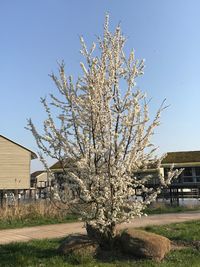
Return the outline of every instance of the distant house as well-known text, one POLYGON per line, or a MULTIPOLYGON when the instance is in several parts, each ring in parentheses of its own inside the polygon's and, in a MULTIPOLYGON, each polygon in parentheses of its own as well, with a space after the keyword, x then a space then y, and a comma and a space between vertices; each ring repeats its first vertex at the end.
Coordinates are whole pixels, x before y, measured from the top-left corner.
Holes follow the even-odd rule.
POLYGON ((33 152, 25 147, 13 141, 2 135, 0 135, 0 190, 4 190, 29 189, 30 187, 30 164, 32 159, 36 159, 37 155, 33 152))
MULTIPOLYGON (((193 198, 200 199, 200 151, 181 151, 177 152, 168 152, 166 157, 163 160, 159 169, 152 166, 144 170, 140 169, 134 172, 134 176, 138 177, 139 180, 146 176, 150 174, 151 178, 148 182, 148 187, 158 187, 160 183, 158 178, 160 174, 164 175, 166 177, 168 172, 172 165, 174 166, 174 169, 184 168, 183 172, 179 176, 177 179, 174 179, 169 187, 165 189, 163 189, 159 197, 165 199, 170 199, 171 205, 175 201, 179 204, 179 199, 189 198, 193 198)), ((58 162, 51 166, 51 171, 54 172, 55 178, 59 178, 58 181, 62 182, 62 178, 63 170, 59 162, 58 162)), ((66 173, 69 166, 75 163, 69 159, 67 163, 64 168, 66 173)))
MULTIPOLYGON (((73 167, 71 166, 76 166, 76 164, 75 160, 68 158, 70 159, 65 160, 65 166, 63 167, 59 161, 58 161, 51 166, 50 169, 51 171, 54 175, 55 180, 60 184, 60 186, 62 185, 63 181, 63 174, 64 172, 67 173, 69 168, 73 167)), ((54 183, 53 180, 52 183, 54 183)))
POLYGON ((162 168, 164 169, 164 173, 166 174, 172 164, 174 164, 174 168, 178 169, 180 168, 184 168, 184 170, 181 174, 178 179, 177 179, 172 183, 175 184, 184 186, 186 185, 191 186, 195 184, 200 187, 200 151, 181 151, 179 152, 169 152, 162 162, 162 168))
MULTIPOLYGON (((200 186, 200 151, 181 151, 179 152, 168 152, 166 157, 163 160, 160 169, 155 169, 151 167, 148 169, 143 170, 139 170, 135 172, 137 176, 142 178, 143 177, 147 175, 151 175, 152 178, 151 181, 152 184, 157 184, 158 180, 158 175, 161 174, 167 175, 167 173, 172 165, 173 164, 175 169, 184 168, 184 170, 181 175, 177 179, 173 181, 173 186, 176 185, 185 187, 187 185, 192 186, 195 184, 200 186)), ((55 177, 63 173, 63 170, 59 162, 56 162, 55 164, 51 166, 51 170, 55 173, 55 177)), ((65 167, 66 173, 67 171, 67 167, 72 164, 75 164, 70 160, 69 160, 65 167)))
POLYGON ((40 171, 36 171, 31 174, 31 187, 38 188, 44 188, 48 186, 48 175, 46 171, 42 170, 40 171))

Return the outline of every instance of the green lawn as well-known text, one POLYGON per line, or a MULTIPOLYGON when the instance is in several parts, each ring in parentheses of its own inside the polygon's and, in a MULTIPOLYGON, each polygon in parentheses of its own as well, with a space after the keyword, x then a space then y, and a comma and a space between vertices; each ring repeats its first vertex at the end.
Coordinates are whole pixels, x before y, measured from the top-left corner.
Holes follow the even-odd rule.
POLYGON ((153 214, 157 214, 172 213, 183 212, 192 211, 196 211, 200 210, 200 206, 178 206, 176 205, 172 206, 168 204, 162 205, 161 204, 154 207, 149 206, 151 207, 146 208, 145 213, 149 215, 153 214))
POLYGON ((78 217, 72 214, 69 214, 63 217, 53 217, 35 216, 27 216, 26 218, 16 219, 18 218, 12 219, 0 219, 0 230, 3 229, 9 229, 26 227, 33 226, 44 225, 62 223, 68 223, 77 221, 78 217))
MULTIPOLYGON (((52 240, 33 241, 26 243, 21 243, 5 245, 0 246, 0 266, 10 267, 14 266, 25 267, 42 267, 46 266, 51 267, 51 266, 60 267, 70 267, 75 266, 73 258, 63 257, 57 254, 56 249, 59 245, 62 239, 54 239, 52 240)), ((162 263, 156 263, 149 260, 142 260, 138 261, 132 260, 119 260, 113 259, 102 262, 97 260, 93 260, 88 262, 84 259, 83 263, 78 266, 83 267, 130 267, 189 267, 200 267, 200 252, 194 248, 190 248, 185 248, 180 250, 172 251, 165 259, 162 263)), ((148 227, 146 230, 162 234, 168 237, 172 240, 185 240, 189 241, 194 240, 200 240, 200 233, 199 229, 200 225, 200 220, 191 222, 152 227, 148 227)))
MULTIPOLYGON (((47 215, 49 216, 44 216, 37 214, 33 213, 21 218, 17 218, 13 217, 4 219, 5 218, 0 218, 0 230, 3 229, 9 229, 26 227, 33 226, 44 225, 62 223, 67 223, 74 222, 78 220, 78 215, 68 214, 65 216, 53 216, 47 215)), ((200 210, 200 207, 189 207, 164 205, 160 205, 160 206, 148 208, 146 209, 145 213, 150 214, 148 215, 154 214, 158 214, 171 213, 180 212, 195 211, 200 210)))
POLYGON ((194 241, 199 240, 200 242, 200 221, 189 221, 191 222, 180 223, 176 223, 160 226, 149 226, 145 228, 145 230, 159 234, 165 236, 171 240, 177 241, 181 240, 186 241, 194 241))
MULTIPOLYGON (((23 203, 16 207, 7 207, 7 209, 0 209, 0 230, 5 229, 20 228, 25 227, 42 225, 63 223, 74 222, 78 220, 78 216, 71 214, 66 214, 64 207, 58 203, 59 210, 54 203, 46 201, 42 201, 28 204, 23 204, 23 203)), ((200 210, 200 206, 171 206, 162 202, 156 202, 146 209, 144 213, 151 214, 161 214, 165 213, 193 211, 200 210)))

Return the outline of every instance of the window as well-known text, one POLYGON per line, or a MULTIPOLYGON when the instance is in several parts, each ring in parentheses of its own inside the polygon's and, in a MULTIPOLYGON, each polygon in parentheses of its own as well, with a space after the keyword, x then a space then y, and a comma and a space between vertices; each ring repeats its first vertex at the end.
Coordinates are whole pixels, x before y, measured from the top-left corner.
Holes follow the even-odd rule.
POLYGON ((184 177, 183 180, 184 183, 189 183, 194 182, 193 179, 193 177, 184 177))
POLYGON ((183 176, 190 177, 192 177, 192 168, 188 167, 186 167, 183 172, 183 176))
POLYGON ((195 170, 196 176, 200 176, 200 167, 195 167, 195 170))

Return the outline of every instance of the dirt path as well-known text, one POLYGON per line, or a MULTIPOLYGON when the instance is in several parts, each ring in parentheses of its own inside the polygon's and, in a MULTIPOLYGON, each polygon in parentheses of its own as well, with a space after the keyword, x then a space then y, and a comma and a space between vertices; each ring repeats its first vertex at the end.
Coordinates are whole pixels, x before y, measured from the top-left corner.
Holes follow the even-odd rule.
MULTIPOLYGON (((26 242, 33 239, 37 239, 54 238, 63 237, 69 234, 74 233, 85 233, 85 229, 83 227, 83 222, 75 222, 77 223, 72 223, 58 224, 41 226, 31 227, 22 228, 18 229, 0 230, 0 244, 4 244, 14 242, 26 242)), ((142 227, 150 225, 158 225, 193 220, 200 220, 200 212, 186 212, 184 213, 177 213, 157 215, 151 215, 146 217, 138 218, 134 219, 131 223, 124 223, 118 226, 121 230, 122 228, 135 227, 142 227)))

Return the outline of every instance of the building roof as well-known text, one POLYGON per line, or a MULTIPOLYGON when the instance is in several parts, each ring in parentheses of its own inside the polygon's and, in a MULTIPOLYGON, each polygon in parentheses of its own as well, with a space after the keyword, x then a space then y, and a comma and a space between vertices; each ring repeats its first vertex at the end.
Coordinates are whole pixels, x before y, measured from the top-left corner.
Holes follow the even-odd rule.
POLYGON ((53 165, 49 168, 53 170, 56 169, 60 169, 61 167, 61 165, 59 161, 57 161, 57 162, 53 164, 53 165))
MULTIPOLYGON (((55 170, 62 169, 63 168, 60 161, 57 161, 57 162, 53 164, 50 168, 51 170, 55 170)), ((70 165, 71 166, 75 164, 75 160, 68 158, 70 159, 65 160, 65 167, 68 168, 66 167, 70 165)))
MULTIPOLYGON (((162 160, 162 163, 163 167, 168 165, 175 164, 175 166, 183 166, 183 167, 188 165, 189 166, 196 165, 200 166, 200 151, 180 151, 176 152, 168 152, 166 157, 162 160)), ((58 161, 50 167, 51 170, 55 170, 62 169, 60 162, 58 161)), ((69 164, 72 164, 73 162, 73 161, 69 159, 65 164, 67 168, 68 163, 69 164)))
POLYGON ((189 163, 200 163, 200 151, 179 151, 177 152, 168 152, 166 157, 163 159, 162 164, 179 164, 184 163, 182 164, 189 163))
POLYGON ((31 159, 35 159, 38 158, 36 154, 37 153, 35 153, 27 148, 17 143, 10 139, 9 139, 6 137, 0 134, 0 138, 1 137, 5 139, 10 142, 11 142, 16 145, 30 152, 31 154, 31 159))
POLYGON ((39 170, 41 171, 36 171, 31 174, 31 177, 36 177, 41 174, 47 171, 43 170, 39 170))

